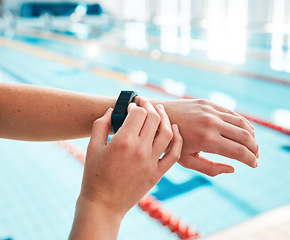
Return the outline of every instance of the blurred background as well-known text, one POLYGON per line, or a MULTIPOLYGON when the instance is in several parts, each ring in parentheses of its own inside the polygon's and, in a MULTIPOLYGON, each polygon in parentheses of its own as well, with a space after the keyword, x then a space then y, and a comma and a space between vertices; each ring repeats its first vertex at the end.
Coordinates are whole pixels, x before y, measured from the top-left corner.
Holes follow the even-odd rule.
MULTIPOLYGON (((128 89, 153 99, 205 98, 242 114, 253 122, 260 147, 259 168, 252 169, 236 161, 211 154, 203 154, 215 161, 221 161, 234 165, 236 173, 212 178, 175 165, 150 193, 158 200, 164 209, 206 239, 290 239, 290 195, 289 191, 290 179, 290 30, 290 0, 165 0, 48 1, 0 0, 0 82, 23 83, 64 89, 106 96, 117 96, 121 90, 128 89)), ((0 240, 43 239, 67 239, 73 218, 75 204, 80 188, 83 166, 74 156, 54 142, 43 143, 15 141, 0 139, 0 240)), ((123 222, 118 239, 178 239, 178 237, 136 206, 129 213, 123 222)), ((89 139, 78 139, 71 142, 74 149, 85 152, 89 139)))

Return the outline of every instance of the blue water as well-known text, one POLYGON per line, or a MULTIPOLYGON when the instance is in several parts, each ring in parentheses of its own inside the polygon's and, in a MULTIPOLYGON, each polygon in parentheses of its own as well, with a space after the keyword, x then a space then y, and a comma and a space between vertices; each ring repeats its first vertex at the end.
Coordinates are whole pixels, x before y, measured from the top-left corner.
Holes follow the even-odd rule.
MULTIPOLYGON (((202 69, 185 66, 177 63, 157 62, 147 58, 138 57, 127 54, 123 54, 102 50, 101 56, 89 61, 90 66, 97 66, 123 73, 129 73, 137 70, 146 72, 151 83, 160 86, 163 79, 175 79, 176 81, 185 83, 186 87, 186 94, 190 96, 201 98, 208 98, 214 92, 221 92, 234 98, 237 102, 237 107, 238 111, 266 119, 271 119, 274 110, 278 108, 290 109, 289 105, 290 87, 286 87, 282 85, 248 77, 230 74, 224 74, 213 71, 207 71, 202 69)), ((82 46, 30 37, 18 36, 17 39, 24 42, 32 44, 39 47, 51 50, 76 59, 85 59, 84 51, 87 50, 82 46)), ((271 72, 273 76, 290 81, 289 73, 283 72, 276 72, 268 68, 268 62, 255 59, 249 59, 245 64, 250 72, 263 74, 271 72), (260 62, 255 64, 252 62, 260 62)), ((65 70, 55 71, 55 77, 68 74, 65 70)), ((210 62, 207 67, 211 67, 210 62)), ((224 65, 219 64, 221 68, 224 65)), ((71 75, 75 72, 69 72, 71 75)), ((18 61, 22 61, 20 57, 18 61)))
MULTIPOLYGON (((213 160, 231 163, 236 169, 235 174, 225 175, 210 178, 177 165, 166 174, 164 180, 151 192, 162 200, 162 207, 207 235, 248 219, 258 214, 282 205, 290 203, 289 182, 290 155, 289 151, 290 137, 254 123, 256 137, 260 146, 259 168, 252 169, 236 161, 209 154, 204 154, 213 160)), ((79 192, 83 167, 79 162, 53 143, 37 143, 14 141, 0 139, 0 158, 0 238, 27 239, 66 239, 69 233, 73 217, 75 202, 79 192)), ((170 63, 165 61, 157 61, 127 53, 116 52, 107 48, 101 50, 99 57, 89 60, 89 65, 100 67, 123 73, 140 70, 148 74, 150 83, 160 86, 163 79, 170 78, 186 83, 186 94, 195 97, 208 98, 212 92, 227 93, 237 101, 237 111, 271 121, 273 112, 279 108, 290 110, 290 87, 233 74, 225 74, 207 69, 186 66, 179 62, 170 63)), ((172 99, 173 97, 139 86, 134 85, 92 73, 86 68, 78 69, 18 51, 0 46, 0 81, 25 83, 71 90, 101 95, 117 96, 121 89, 134 89, 141 95, 158 99, 172 99)), ((176 239, 176 237, 135 206, 128 214, 122 224, 118 239, 176 239)), ((26 35, 15 35, 15 40, 55 52, 76 59, 87 59, 84 47, 74 43, 48 39, 26 35)), ((243 65, 234 67, 251 72, 290 80, 290 73, 272 71, 267 60, 248 58, 243 65)), ((269 35, 251 37, 250 48, 268 52, 269 35)), ((85 149, 89 139, 82 139, 74 141, 85 149)), ((201 61, 209 66, 214 62, 203 55, 201 61)), ((106 37, 100 37, 99 42, 106 43, 106 37)), ((197 57, 193 55, 187 59, 198 61, 197 57)), ((230 65, 218 62, 220 68, 230 65)), ((124 47, 121 40, 119 46, 124 47)))

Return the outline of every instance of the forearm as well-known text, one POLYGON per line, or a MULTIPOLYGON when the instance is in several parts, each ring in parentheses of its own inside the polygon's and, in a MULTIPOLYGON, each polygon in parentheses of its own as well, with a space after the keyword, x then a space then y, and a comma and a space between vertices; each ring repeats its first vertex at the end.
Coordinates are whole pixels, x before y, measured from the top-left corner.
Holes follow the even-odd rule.
POLYGON ((27 85, 11 84, 0 83, 0 137, 13 139, 39 141, 68 139, 84 137, 90 136, 92 124, 95 120, 102 116, 107 109, 114 106, 116 101, 116 97, 109 97, 97 96, 50 88, 27 85))
MULTIPOLYGON (((61 140, 78 138, 90 136, 92 125, 93 122, 104 114, 109 107, 113 108, 115 104, 117 97, 108 97, 91 95, 51 88, 28 85, 20 84, 14 84, 0 83, 0 137, 10 139, 34 141, 40 141, 61 140)), ((157 105, 160 101, 151 100, 153 105, 157 105)), ((140 100, 136 98, 137 103, 140 100)))
POLYGON ((95 202, 94 202, 79 198, 76 206, 75 217, 69 240, 116 240, 117 238, 118 232, 122 218, 120 217, 110 209, 99 205, 95 202))

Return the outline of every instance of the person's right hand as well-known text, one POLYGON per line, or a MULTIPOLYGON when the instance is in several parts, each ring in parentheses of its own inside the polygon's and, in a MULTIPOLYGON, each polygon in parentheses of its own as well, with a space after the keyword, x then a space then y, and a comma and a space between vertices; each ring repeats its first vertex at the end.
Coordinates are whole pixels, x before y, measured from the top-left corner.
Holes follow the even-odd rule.
POLYGON ((128 114, 122 126, 108 144, 107 142, 108 134, 111 127, 111 121, 112 109, 109 109, 103 117, 95 121, 90 142, 88 147, 85 165, 83 181, 80 197, 96 203, 105 209, 109 209, 122 216, 142 198, 161 178, 168 169, 179 159, 182 147, 182 139, 176 124, 172 126, 162 105, 158 105, 154 108, 152 104, 145 98, 141 98, 138 107, 135 103, 131 103, 128 108, 128 114), (160 160, 159 157, 166 152, 160 160))
POLYGON ((111 127, 111 121, 112 109, 108 110, 105 115, 94 122, 91 138, 87 151, 81 191, 77 202, 74 222, 69 240, 116 239, 122 219, 129 209, 133 207, 160 179, 169 168, 179 159, 182 147, 182 139, 176 124, 172 126, 163 107, 159 105, 154 108, 152 104, 146 99, 142 97, 138 107, 135 103, 131 103, 128 108, 128 114, 123 124, 110 142, 107 142, 109 131, 111 127), (164 152, 163 158, 159 159, 164 152))

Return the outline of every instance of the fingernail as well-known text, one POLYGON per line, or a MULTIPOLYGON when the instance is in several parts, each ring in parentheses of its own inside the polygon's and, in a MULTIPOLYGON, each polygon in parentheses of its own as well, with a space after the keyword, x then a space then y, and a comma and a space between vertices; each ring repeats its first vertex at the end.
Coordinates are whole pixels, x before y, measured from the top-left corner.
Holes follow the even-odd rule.
POLYGON ((136 105, 136 106, 138 105, 134 102, 132 102, 128 105, 136 105))
POLYGON ((104 115, 106 115, 113 110, 113 108, 109 108, 109 110, 108 108, 104 115))
POLYGON ((158 104, 157 107, 162 110, 165 111, 165 110, 162 104, 158 104))
POLYGON ((173 124, 172 127, 176 129, 175 130, 179 133, 180 133, 179 130, 179 128, 177 124, 173 124))
POLYGON ((136 96, 134 99, 134 103, 139 104, 139 102, 141 98, 140 96, 136 96))
POLYGON ((228 169, 223 172, 224 173, 234 173, 235 170, 233 169, 228 169))

